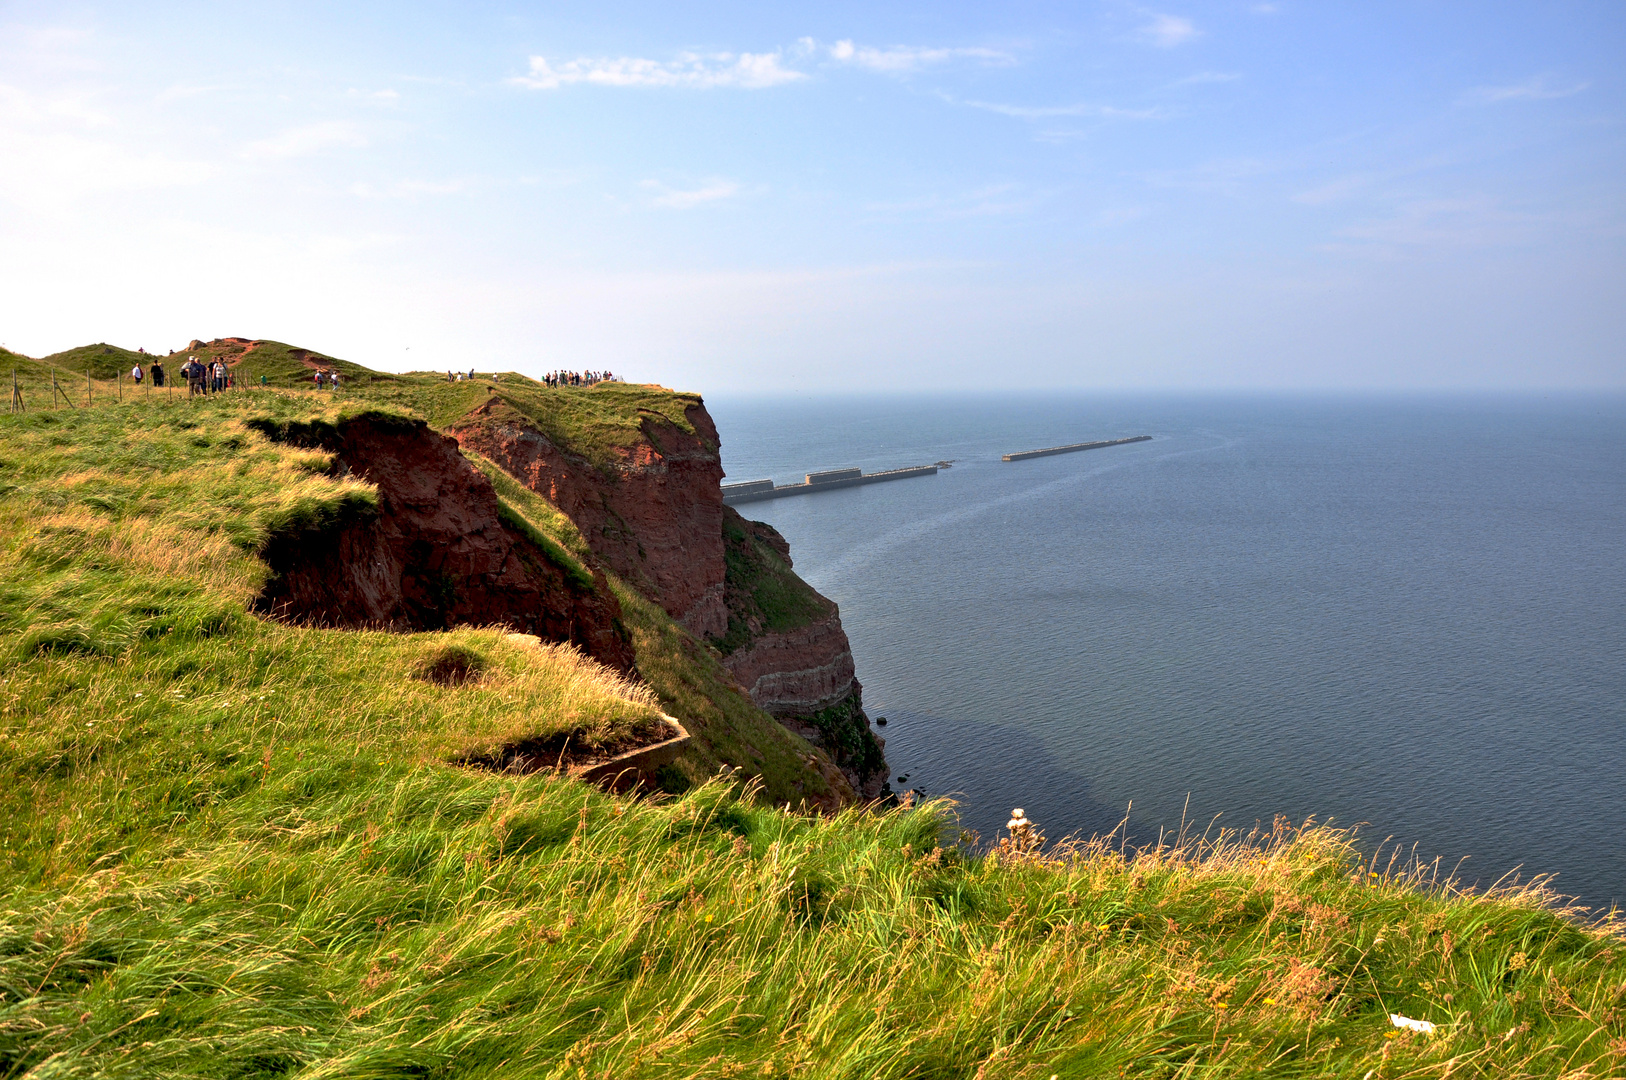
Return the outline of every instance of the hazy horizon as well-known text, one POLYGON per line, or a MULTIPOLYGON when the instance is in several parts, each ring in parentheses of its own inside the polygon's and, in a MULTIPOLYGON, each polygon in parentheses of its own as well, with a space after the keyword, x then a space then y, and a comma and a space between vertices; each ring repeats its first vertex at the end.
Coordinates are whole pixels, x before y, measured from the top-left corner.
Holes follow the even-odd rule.
POLYGON ((23 2, 0 11, 0 245, 0 343, 35 357, 98 340, 159 352, 227 334, 285 340, 384 370, 593 368, 704 393, 971 390, 1002 384, 1083 390, 1432 392, 1626 389, 1625 8, 1604 2, 1316 6, 1295 2, 933 4, 752 6, 280 3, 239 10, 196 4, 23 2))

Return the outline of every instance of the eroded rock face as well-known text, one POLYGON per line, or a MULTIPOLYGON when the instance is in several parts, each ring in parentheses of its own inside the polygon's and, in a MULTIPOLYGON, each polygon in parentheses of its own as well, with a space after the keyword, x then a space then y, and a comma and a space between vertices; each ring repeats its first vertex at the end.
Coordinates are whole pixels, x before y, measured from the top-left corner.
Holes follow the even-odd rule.
POLYGON ((486 421, 483 408, 450 432, 464 445, 485 456, 558 507, 575 523, 596 555, 699 638, 720 636, 727 627, 723 580, 721 468, 716 427, 703 406, 696 405, 685 412, 696 433, 688 434, 662 418, 649 416, 642 423, 643 439, 621 450, 621 460, 605 471, 555 445, 546 435, 521 423, 486 421))
POLYGON ((489 481, 460 454, 457 443, 417 421, 364 415, 334 427, 268 431, 274 437, 335 452, 338 469, 359 476, 378 487, 378 514, 353 513, 315 529, 282 532, 272 537, 262 553, 274 574, 254 606, 261 613, 302 624, 399 630, 442 629, 458 625, 501 625, 550 640, 574 642, 595 659, 624 671, 633 670, 633 650, 619 621, 620 609, 599 572, 596 589, 575 577, 501 517, 499 500, 489 481))
POLYGON ((725 667, 748 692, 757 706, 776 716, 808 714, 830 707, 845 699, 852 691, 856 674, 849 641, 840 622, 839 614, 832 603, 829 616, 810 625, 785 632, 766 632, 724 658, 725 667))
POLYGON ((725 652, 723 664, 748 693, 756 705, 829 754, 861 799, 872 800, 887 794, 890 771, 884 755, 884 741, 874 734, 862 703, 862 685, 857 681, 850 643, 841 624, 838 606, 793 575, 788 542, 770 525, 745 519, 730 507, 725 512, 726 600, 730 621, 728 633, 716 642, 725 652))

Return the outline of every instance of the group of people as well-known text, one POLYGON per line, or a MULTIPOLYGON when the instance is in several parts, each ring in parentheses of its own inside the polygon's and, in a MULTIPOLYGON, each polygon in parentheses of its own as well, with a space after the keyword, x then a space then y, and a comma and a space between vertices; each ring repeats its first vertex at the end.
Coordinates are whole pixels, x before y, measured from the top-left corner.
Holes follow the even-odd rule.
POLYGON ((161 362, 154 361, 148 371, 144 371, 140 363, 135 364, 130 373, 132 379, 137 387, 141 386, 145 378, 150 378, 152 387, 164 387, 166 375, 161 362))
POLYGON ((604 371, 573 372, 560 370, 544 375, 543 380, 548 387, 573 386, 590 386, 600 382, 614 381, 615 377, 612 372, 604 371))
POLYGON ((338 390, 340 386, 340 373, 335 369, 327 369, 317 368, 314 373, 314 380, 317 390, 325 389, 338 390))
POLYGON ((201 362, 194 357, 188 357, 187 363, 182 366, 181 375, 186 378, 191 394, 206 394, 222 392, 235 386, 235 377, 224 361, 218 359, 208 363, 201 362))
MULTIPOLYGON (((191 395, 217 393, 233 388, 236 384, 235 376, 222 359, 206 363, 189 356, 178 372, 185 379, 191 395)), ((152 387, 165 387, 166 375, 162 363, 154 360, 145 371, 139 362, 131 368, 130 376, 137 387, 141 386, 146 378, 150 378, 152 387)))

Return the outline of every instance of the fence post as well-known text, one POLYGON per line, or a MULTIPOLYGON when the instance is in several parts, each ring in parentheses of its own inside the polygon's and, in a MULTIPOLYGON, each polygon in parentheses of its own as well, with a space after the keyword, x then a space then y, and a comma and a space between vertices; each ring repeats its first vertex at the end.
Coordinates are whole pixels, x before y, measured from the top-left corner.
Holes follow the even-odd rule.
POLYGON ((87 407, 92 404, 92 396, 91 369, 87 364, 87 407))

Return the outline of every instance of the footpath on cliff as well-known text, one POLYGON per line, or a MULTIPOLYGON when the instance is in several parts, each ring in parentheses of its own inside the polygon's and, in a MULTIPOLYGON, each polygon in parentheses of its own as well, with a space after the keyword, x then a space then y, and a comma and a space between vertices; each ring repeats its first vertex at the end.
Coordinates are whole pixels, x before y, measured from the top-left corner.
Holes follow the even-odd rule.
POLYGON ((1456 891, 1442 867, 1309 821, 1128 851, 1117 838, 1049 838, 1019 810, 997 838, 961 835, 948 802, 886 803, 884 748, 870 731, 837 606, 798 578, 783 536, 720 505, 718 435, 699 396, 625 383, 553 390, 512 374, 449 383, 442 375, 389 375, 281 342, 197 340, 187 354, 233 362, 240 389, 209 396, 121 379, 138 353, 101 343, 38 360, 5 353, 23 408, 0 418, 0 1077, 557 1076, 561 1077, 1616 1076, 1626 1069, 1626 938, 1613 915, 1572 910, 1538 881, 1479 895, 1456 891), (670 741, 670 716, 691 738, 631 796, 582 781, 580 771, 670 741), (312 365, 342 373, 339 393, 312 388, 312 365))

